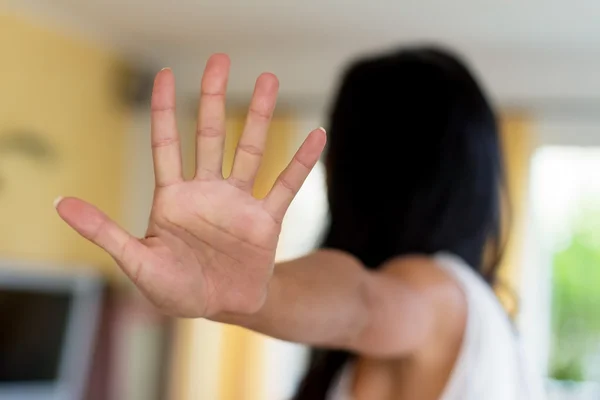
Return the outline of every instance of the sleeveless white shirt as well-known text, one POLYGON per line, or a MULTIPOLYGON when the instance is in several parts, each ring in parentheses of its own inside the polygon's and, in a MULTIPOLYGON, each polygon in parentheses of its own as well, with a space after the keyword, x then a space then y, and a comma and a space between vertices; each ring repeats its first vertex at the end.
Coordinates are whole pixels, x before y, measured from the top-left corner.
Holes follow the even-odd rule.
MULTIPOLYGON (((436 256, 438 263, 455 278, 464 291, 468 306, 467 323, 462 346, 455 365, 440 400, 545 400, 541 375, 533 374, 525 359, 517 336, 505 312, 490 287, 462 260, 454 255, 443 253, 436 256)), ((351 389, 353 371, 352 364, 347 364, 327 397, 331 400, 352 400, 351 389)))

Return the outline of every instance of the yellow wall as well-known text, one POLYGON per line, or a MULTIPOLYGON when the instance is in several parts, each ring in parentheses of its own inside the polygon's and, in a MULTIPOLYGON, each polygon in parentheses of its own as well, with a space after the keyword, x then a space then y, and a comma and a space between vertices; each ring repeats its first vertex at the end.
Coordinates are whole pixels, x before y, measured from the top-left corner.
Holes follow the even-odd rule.
POLYGON ((57 195, 76 195, 92 202, 119 221, 122 199, 124 156, 123 152, 129 112, 117 96, 117 73, 123 66, 114 54, 78 40, 40 28, 13 16, 0 14, 0 47, 2 54, 0 81, 0 138, 15 130, 26 130, 41 136, 55 149, 56 159, 52 162, 40 163, 20 155, 0 153, 0 257, 21 259, 81 262, 97 265, 112 275, 115 271, 109 258, 69 230, 56 215, 51 203, 57 195))
POLYGON ((508 113, 502 118, 501 131, 501 136, 505 162, 509 219, 506 232, 507 236, 506 248, 499 273, 499 283, 497 287, 497 293, 507 309, 513 316, 518 310, 518 296, 522 265, 522 256, 528 196, 530 167, 532 153, 534 147, 533 122, 527 117, 518 113, 508 113))

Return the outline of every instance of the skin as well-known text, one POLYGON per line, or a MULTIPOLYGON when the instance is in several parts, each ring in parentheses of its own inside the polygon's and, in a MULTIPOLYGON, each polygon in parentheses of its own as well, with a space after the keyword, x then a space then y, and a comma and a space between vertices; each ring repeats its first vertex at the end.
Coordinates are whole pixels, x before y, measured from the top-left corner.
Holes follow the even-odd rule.
POLYGON ((367 270, 351 255, 332 250, 321 250, 295 260, 275 265, 275 254, 282 221, 288 207, 322 152, 326 141, 325 130, 312 131, 264 199, 254 199, 251 192, 266 141, 266 135, 276 102, 279 80, 268 72, 258 77, 244 130, 237 150, 231 175, 225 179, 222 174, 223 151, 225 136, 225 98, 230 62, 226 55, 216 54, 208 60, 202 81, 197 131, 197 160, 195 178, 183 180, 179 137, 175 121, 174 75, 167 68, 157 73, 151 102, 152 120, 151 138, 156 186, 146 237, 140 239, 132 236, 94 206, 73 197, 59 199, 56 207, 60 217, 77 232, 109 253, 128 277, 161 312, 174 317, 203 318, 244 327, 278 338, 301 343, 349 350, 360 354, 355 370, 353 390, 354 399, 438 399, 443 390, 459 352, 466 323, 466 301, 458 285, 430 258, 417 255, 393 259, 376 272, 367 270))

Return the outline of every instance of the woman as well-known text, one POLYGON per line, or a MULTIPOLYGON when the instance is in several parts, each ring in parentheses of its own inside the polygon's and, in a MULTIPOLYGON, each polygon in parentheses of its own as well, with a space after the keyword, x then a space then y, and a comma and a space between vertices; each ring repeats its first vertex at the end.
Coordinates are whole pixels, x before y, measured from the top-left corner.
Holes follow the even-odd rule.
POLYGON ((347 72, 331 116, 329 145, 326 162, 331 220, 323 248, 302 258, 275 265, 275 253, 282 220, 289 205, 325 147, 325 130, 313 130, 264 200, 251 196, 254 177, 259 167, 278 86, 277 77, 265 73, 258 78, 230 177, 222 177, 222 163, 225 128, 225 94, 230 60, 222 54, 209 59, 202 82, 197 141, 197 166, 194 180, 182 179, 179 140, 175 124, 173 73, 167 69, 157 74, 152 99, 152 146, 157 186, 146 238, 135 239, 91 205, 72 197, 57 201, 59 215, 80 234, 105 249, 146 296, 163 312, 178 317, 201 317, 248 328, 268 335, 328 350, 316 355, 296 399, 417 399, 421 400, 532 399, 538 395, 538 383, 526 372, 511 325, 488 285, 494 282, 500 244, 500 191, 503 172, 495 117, 482 92, 466 68, 454 57, 436 49, 412 49, 359 61, 347 72))

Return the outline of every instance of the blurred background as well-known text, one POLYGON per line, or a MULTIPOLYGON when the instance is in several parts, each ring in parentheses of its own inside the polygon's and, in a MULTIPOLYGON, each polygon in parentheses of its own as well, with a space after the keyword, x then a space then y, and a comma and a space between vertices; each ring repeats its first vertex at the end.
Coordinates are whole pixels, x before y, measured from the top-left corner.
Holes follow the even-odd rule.
MULTIPOLYGON (((592 1, 406 1, 308 0, 293 3, 270 0, 189 1, 127 0, 6 0, 0 4, 0 368, 0 399, 219 400, 284 400, 292 394, 306 362, 306 349, 234 328, 199 320, 174 321, 158 315, 122 277, 112 260, 75 235, 56 216, 51 202, 58 195, 75 195, 96 204, 136 235, 144 236, 153 187, 149 134, 149 97, 153 75, 162 67, 172 67, 177 78, 179 118, 187 169, 193 169, 195 111, 200 78, 206 60, 212 52, 227 52, 233 60, 229 91, 228 163, 241 127, 255 78, 263 71, 275 72, 281 80, 281 95, 256 192, 263 195, 310 129, 327 124, 327 107, 344 66, 356 56, 407 44, 431 43, 449 47, 463 54, 477 72, 499 110, 514 220, 498 292, 522 334, 525 348, 547 380, 551 399, 597 399, 600 395, 600 86, 600 4, 592 1)), ((327 214, 322 165, 318 165, 286 216, 278 257, 284 259, 304 254, 316 245, 327 214)))

